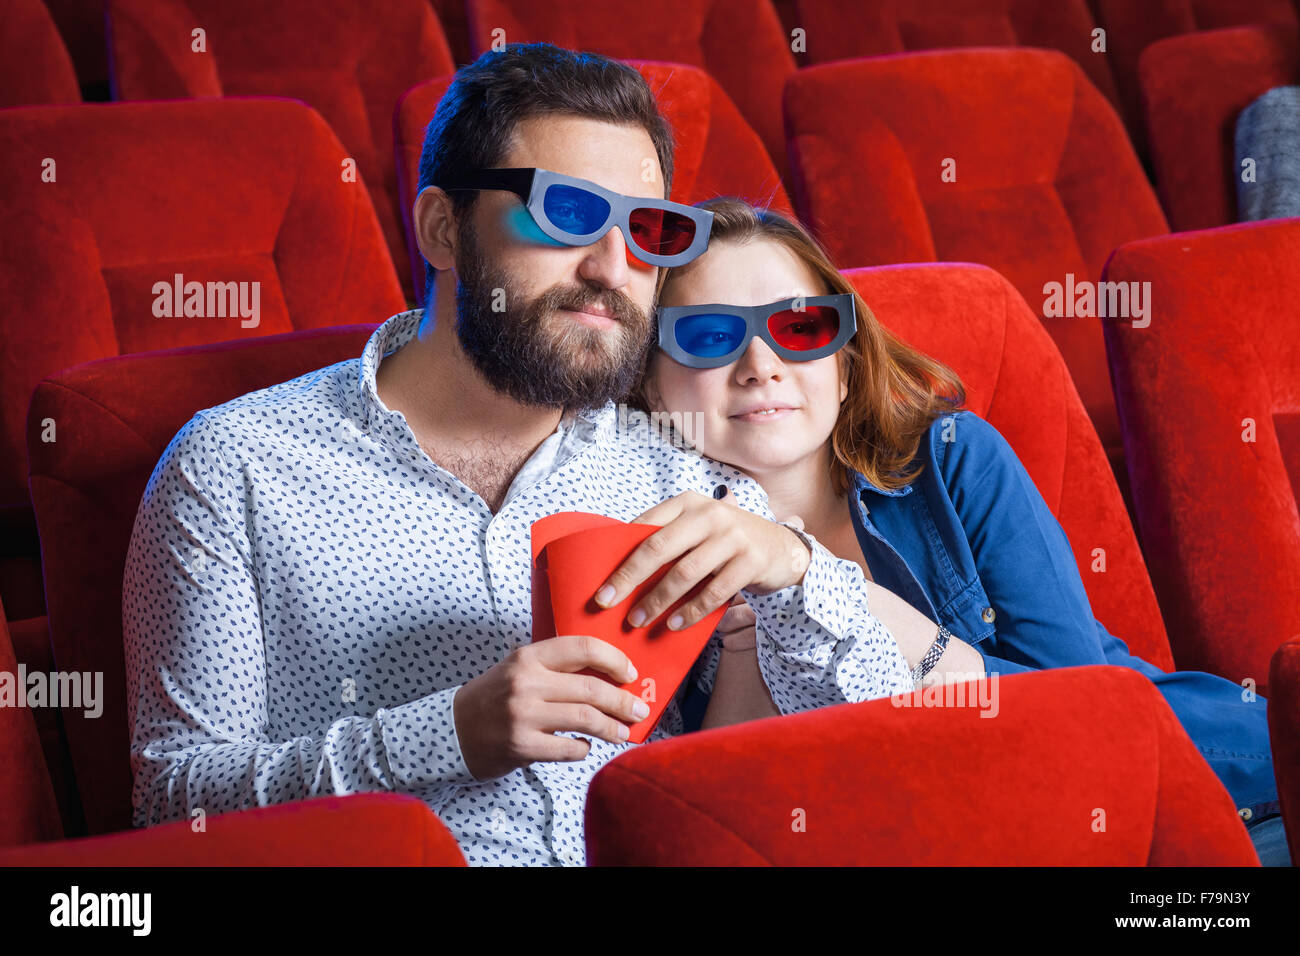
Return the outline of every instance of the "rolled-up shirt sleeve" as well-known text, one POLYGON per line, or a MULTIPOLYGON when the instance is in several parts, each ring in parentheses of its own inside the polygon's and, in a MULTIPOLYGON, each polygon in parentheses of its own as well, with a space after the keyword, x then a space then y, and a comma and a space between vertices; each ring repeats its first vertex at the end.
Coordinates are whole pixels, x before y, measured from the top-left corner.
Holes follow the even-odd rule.
POLYGON ((211 814, 320 796, 383 790, 418 793, 431 804, 439 801, 438 789, 477 783, 465 764, 455 732, 453 705, 457 686, 365 715, 348 715, 340 694, 339 716, 310 735, 283 739, 270 733, 261 605, 241 472, 223 454, 219 431, 199 413, 170 443, 151 476, 134 523, 123 582, 123 627, 132 736, 133 823, 140 827, 191 816, 197 808, 211 814))
POLYGON ((871 611, 865 578, 857 564, 837 557, 809 535, 814 551, 801 583, 764 595, 742 592, 757 616, 756 636, 760 671, 776 706, 784 715, 842 703, 863 701, 913 690, 911 671, 894 637, 871 611))

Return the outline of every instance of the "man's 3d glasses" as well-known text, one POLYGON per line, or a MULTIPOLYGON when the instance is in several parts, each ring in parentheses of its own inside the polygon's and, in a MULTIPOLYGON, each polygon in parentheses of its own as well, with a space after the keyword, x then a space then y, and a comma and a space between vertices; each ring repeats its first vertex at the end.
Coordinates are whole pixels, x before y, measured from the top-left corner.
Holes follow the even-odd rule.
POLYGON ((856 330, 856 315, 853 294, 796 297, 756 306, 738 306, 718 304, 666 307, 657 308, 659 347, 683 366, 699 369, 718 368, 734 362, 744 354, 756 334, 784 361, 809 361, 833 354, 848 342, 856 330))
POLYGON ((445 190, 470 189, 498 189, 513 192, 520 197, 537 226, 551 239, 569 246, 592 245, 613 227, 618 225, 634 257, 651 266, 673 267, 687 263, 706 251, 714 213, 674 202, 618 194, 589 181, 538 168, 487 168, 470 170, 435 185, 445 190))

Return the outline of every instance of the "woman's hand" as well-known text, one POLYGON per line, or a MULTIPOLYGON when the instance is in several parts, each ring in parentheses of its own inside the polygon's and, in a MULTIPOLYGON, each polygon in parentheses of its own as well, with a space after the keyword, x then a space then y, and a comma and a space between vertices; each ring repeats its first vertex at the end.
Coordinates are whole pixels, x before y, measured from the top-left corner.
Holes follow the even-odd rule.
POLYGON ((737 594, 733 599, 729 608, 720 620, 717 630, 724 650, 730 652, 752 650, 756 649, 756 627, 757 619, 754 611, 747 603, 742 595, 737 594))
POLYGON ((764 595, 801 582, 812 556, 799 537, 787 528, 738 507, 729 489, 720 501, 692 491, 682 493, 644 512, 633 521, 664 526, 646 539, 610 577, 594 597, 602 608, 616 605, 665 564, 676 561, 651 592, 628 614, 628 624, 636 628, 654 620, 703 580, 712 578, 699 594, 676 611, 667 626, 674 631, 688 627, 728 602, 744 588, 764 595))

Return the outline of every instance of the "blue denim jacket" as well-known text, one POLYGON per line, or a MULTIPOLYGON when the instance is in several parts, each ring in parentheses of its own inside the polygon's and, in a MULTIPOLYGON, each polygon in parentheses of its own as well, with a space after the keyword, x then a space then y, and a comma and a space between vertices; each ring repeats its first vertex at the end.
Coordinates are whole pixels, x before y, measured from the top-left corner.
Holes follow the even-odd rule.
POLYGON ((971 645, 983 656, 986 671, 1004 675, 1039 669, 1109 663, 1136 669, 1152 679, 1235 802, 1253 820, 1276 813, 1278 798, 1269 743, 1265 699, 1244 700, 1241 686, 1208 673, 1188 671, 1169 673, 1129 653, 1127 646, 1094 618, 1068 539, 1012 448, 995 427, 971 411, 961 411, 935 419, 918 451, 926 467, 910 484, 894 491, 881 490, 855 471, 849 501, 858 540, 873 579, 971 645))

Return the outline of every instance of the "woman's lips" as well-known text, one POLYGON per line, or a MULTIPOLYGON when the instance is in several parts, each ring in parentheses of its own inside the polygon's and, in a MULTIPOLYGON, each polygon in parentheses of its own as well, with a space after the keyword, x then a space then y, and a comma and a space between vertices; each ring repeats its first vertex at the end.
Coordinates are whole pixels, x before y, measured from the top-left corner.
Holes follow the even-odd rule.
POLYGON ((792 415, 795 409, 785 408, 780 408, 766 413, 758 412, 753 412, 730 417, 734 420, 749 422, 768 422, 777 420, 792 415))

